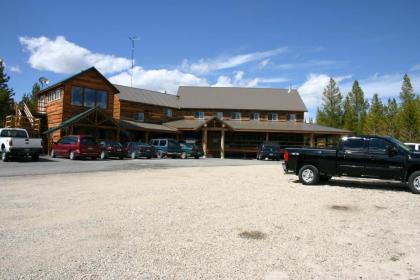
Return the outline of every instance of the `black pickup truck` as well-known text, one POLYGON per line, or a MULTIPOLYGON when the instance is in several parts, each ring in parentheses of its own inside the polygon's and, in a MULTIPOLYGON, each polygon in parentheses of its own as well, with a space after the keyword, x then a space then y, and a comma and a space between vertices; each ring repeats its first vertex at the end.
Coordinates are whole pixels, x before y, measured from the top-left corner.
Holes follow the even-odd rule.
POLYGON ((388 180, 397 180, 407 184, 413 193, 420 194, 420 152, 414 151, 399 141, 391 137, 366 136, 344 137, 339 142, 337 149, 293 148, 287 148, 284 157, 283 169, 287 173, 294 173, 299 176, 300 183, 307 185, 313 185, 323 181, 327 181, 333 176, 340 176, 374 178, 388 180))

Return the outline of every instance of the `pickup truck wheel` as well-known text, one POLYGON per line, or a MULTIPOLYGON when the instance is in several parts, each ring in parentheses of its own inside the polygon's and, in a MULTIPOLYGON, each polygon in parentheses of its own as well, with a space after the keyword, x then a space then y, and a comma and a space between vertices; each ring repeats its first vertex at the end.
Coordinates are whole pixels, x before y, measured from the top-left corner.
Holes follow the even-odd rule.
POLYGON ((416 171, 410 175, 408 182, 409 189, 414 193, 416 194, 420 194, 420 171, 416 171))
POLYGON ((319 174, 318 170, 315 166, 311 165, 304 165, 299 171, 299 179, 302 184, 307 185, 314 185, 318 183, 319 179, 319 174))
POLYGON ((3 162, 7 162, 8 160, 8 153, 4 150, 2 150, 1 157, 3 162))

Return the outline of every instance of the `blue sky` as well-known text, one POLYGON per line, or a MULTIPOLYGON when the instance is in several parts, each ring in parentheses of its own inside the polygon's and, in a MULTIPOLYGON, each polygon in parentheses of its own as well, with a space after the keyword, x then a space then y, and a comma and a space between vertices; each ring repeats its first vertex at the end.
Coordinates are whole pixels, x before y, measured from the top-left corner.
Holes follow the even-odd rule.
POLYGON ((398 95, 403 74, 407 72, 411 76, 416 92, 420 92, 420 15, 420 1, 202 1, 7 1, 2 4, 2 20, 7 26, 1 30, 0 57, 5 61, 7 72, 11 77, 10 84, 15 90, 17 99, 30 90, 31 86, 42 75, 54 82, 94 65, 114 83, 130 84, 131 45, 127 35, 136 35, 141 38, 136 44, 134 79, 134 86, 174 93, 179 85, 243 86, 260 87, 298 88, 309 110, 308 116, 313 116, 329 76, 336 77, 343 93, 347 93, 354 79, 358 79, 367 96, 371 97, 377 91, 383 99, 398 95))

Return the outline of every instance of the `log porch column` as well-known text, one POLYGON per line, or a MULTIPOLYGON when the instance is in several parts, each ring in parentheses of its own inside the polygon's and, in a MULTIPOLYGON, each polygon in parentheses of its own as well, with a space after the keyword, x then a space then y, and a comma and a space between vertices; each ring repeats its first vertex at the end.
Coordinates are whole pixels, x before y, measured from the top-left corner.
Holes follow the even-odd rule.
POLYGON ((207 124, 204 125, 202 140, 203 157, 204 158, 206 158, 207 152, 207 124))
POLYGON ((149 143, 149 131, 145 131, 145 143, 149 143))
POLYGON ((225 126, 223 123, 221 133, 221 141, 220 145, 221 143, 220 155, 221 159, 224 159, 225 153, 225 126))
POLYGON ((266 142, 270 141, 269 140, 269 134, 270 133, 266 132, 266 142))
POLYGON ((309 145, 310 143, 310 147, 314 147, 315 145, 314 136, 313 132, 311 135, 310 133, 310 142, 309 145))

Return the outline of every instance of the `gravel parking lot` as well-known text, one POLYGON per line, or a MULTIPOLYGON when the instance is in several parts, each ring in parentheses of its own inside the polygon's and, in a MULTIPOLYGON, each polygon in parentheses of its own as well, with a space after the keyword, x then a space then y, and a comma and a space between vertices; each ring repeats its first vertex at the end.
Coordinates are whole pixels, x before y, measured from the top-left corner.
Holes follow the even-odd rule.
POLYGON ((396 279, 420 279, 420 196, 411 194, 401 184, 362 180, 333 180, 327 185, 301 186, 293 175, 283 175, 279 163, 250 161, 245 165, 184 167, 174 168, 142 168, 104 172, 2 177, 0 185, 0 278, 5 279, 268 279, 396 279))

